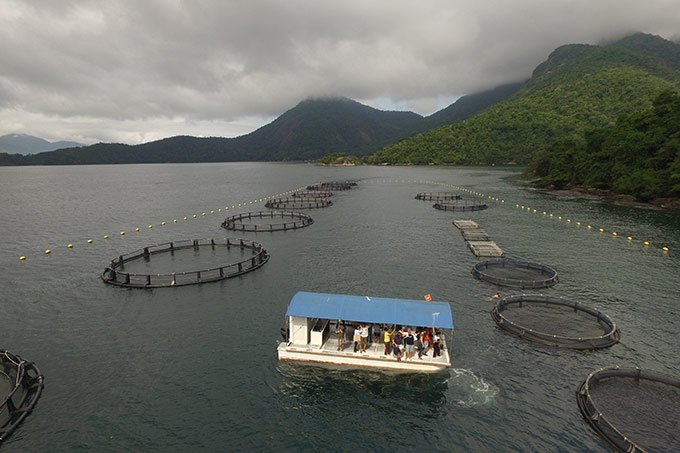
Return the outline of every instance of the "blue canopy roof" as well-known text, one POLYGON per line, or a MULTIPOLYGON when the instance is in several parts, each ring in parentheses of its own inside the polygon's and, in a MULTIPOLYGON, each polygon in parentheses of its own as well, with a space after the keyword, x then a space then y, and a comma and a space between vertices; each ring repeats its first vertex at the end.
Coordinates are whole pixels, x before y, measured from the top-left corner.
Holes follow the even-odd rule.
POLYGON ((449 302, 429 302, 418 300, 410 300, 360 296, 304 292, 298 292, 293 297, 288 307, 286 315, 302 317, 374 323, 381 324, 445 328, 450 329, 454 327, 449 302))

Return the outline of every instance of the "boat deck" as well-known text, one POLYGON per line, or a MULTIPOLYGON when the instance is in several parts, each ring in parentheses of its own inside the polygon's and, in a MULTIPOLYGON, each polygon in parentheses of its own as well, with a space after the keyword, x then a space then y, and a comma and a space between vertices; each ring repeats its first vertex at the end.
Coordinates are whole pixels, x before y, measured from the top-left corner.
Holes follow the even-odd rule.
POLYGON ((367 351, 363 353, 353 351, 354 345, 353 341, 347 341, 342 351, 337 351, 337 339, 332 335, 321 347, 310 345, 299 345, 280 343, 278 348, 279 358, 283 360, 291 360, 313 362, 331 363, 341 365, 349 365, 401 370, 426 371, 436 371, 450 366, 450 357, 445 344, 442 345, 442 355, 436 358, 432 357, 433 353, 432 349, 420 359, 415 351, 412 360, 406 360, 404 351, 400 362, 394 355, 385 356, 384 344, 380 342, 369 343, 367 351))

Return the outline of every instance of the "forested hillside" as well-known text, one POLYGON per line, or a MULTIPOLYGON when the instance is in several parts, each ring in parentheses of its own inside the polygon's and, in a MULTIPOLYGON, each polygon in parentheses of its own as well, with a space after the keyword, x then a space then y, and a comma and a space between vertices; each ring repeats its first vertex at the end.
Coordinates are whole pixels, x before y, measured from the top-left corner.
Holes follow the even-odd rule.
POLYGON ((654 198, 680 196, 680 93, 668 91, 658 96, 651 107, 619 118, 615 125, 590 131, 586 134, 584 144, 564 140, 537 156, 526 169, 526 176, 538 179, 541 185, 556 188, 583 186, 605 189, 632 195, 645 202, 654 198))
POLYGON ((581 146, 585 141, 585 132, 595 127, 605 127, 614 124, 619 116, 650 107, 653 99, 663 91, 680 87, 680 72, 675 67, 680 45, 649 35, 638 34, 608 46, 568 45, 556 49, 547 60, 536 68, 531 79, 510 99, 464 121, 412 136, 386 148, 372 156, 370 163, 459 164, 491 164, 526 163, 557 141, 570 141, 581 146))

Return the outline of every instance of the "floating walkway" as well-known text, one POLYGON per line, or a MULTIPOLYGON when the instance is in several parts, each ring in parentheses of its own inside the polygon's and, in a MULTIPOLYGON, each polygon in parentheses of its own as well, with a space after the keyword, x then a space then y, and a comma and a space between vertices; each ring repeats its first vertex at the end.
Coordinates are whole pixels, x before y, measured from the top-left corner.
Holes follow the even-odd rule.
POLYGON ((504 257, 505 254, 501 248, 493 241, 491 239, 485 230, 480 227, 477 223, 471 220, 456 220, 452 222, 460 231, 469 248, 476 257, 492 258, 497 257, 504 257))

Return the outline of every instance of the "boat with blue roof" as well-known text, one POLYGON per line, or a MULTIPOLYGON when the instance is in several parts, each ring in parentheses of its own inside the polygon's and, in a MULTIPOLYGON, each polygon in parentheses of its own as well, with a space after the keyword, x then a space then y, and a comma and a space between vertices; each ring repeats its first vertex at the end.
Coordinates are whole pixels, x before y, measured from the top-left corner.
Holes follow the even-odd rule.
POLYGON ((278 360, 376 368, 391 370, 421 372, 436 372, 451 366, 451 358, 448 341, 454 328, 450 304, 445 301, 427 301, 365 296, 304 292, 300 291, 293 296, 286 311, 286 327, 282 329, 283 340, 278 344, 278 360))

